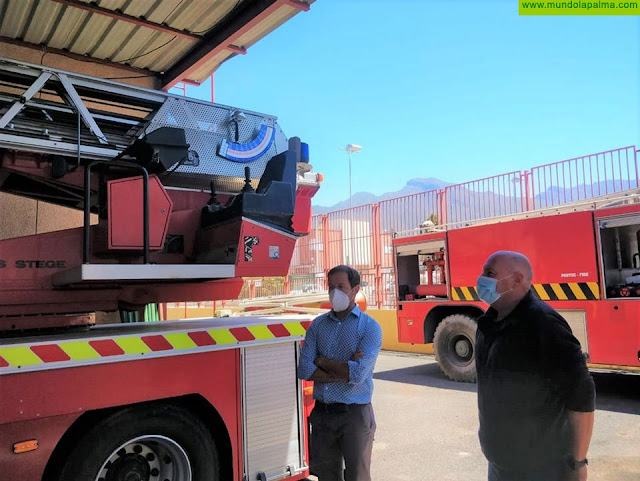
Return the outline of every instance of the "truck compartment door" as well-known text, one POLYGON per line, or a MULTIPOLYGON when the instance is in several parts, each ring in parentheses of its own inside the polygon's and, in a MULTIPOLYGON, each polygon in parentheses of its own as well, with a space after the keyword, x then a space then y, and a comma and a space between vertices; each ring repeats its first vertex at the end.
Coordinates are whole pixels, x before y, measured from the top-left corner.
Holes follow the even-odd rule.
POLYGON ((296 342, 281 343, 247 348, 243 349, 243 388, 244 466, 246 478, 252 480, 259 479, 274 480, 281 479, 300 472, 305 469, 303 416, 301 383, 296 377, 296 342))

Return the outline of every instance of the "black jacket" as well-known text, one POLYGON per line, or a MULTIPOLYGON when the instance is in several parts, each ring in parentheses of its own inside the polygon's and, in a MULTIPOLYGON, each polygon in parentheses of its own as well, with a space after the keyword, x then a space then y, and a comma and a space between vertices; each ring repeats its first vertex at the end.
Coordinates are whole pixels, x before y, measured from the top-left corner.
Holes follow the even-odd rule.
POLYGON ((551 307, 536 298, 529 292, 510 314, 501 321, 497 321, 497 312, 491 308, 479 318, 476 342, 476 359, 480 424, 479 437, 483 452, 489 461, 508 468, 525 470, 554 463, 570 453, 570 434, 567 417, 567 410, 586 412, 594 411, 595 389, 579 344, 566 321, 551 307))

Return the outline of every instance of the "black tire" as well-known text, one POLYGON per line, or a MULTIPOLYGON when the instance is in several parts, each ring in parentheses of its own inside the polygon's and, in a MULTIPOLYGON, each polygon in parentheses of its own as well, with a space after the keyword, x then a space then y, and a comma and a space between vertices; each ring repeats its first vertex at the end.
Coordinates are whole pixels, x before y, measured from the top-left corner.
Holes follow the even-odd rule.
POLYGON ((434 337, 434 347, 436 360, 444 374, 452 380, 464 382, 476 382, 475 355, 475 340, 477 325, 474 319, 466 315, 456 314, 445 317, 437 326, 434 337))
POLYGON ((122 481, 129 479, 183 481, 219 481, 218 455, 213 438, 203 423, 184 409, 166 404, 156 404, 122 409, 100 421, 79 438, 64 461, 59 473, 54 479, 61 481, 97 481, 101 480, 122 481))

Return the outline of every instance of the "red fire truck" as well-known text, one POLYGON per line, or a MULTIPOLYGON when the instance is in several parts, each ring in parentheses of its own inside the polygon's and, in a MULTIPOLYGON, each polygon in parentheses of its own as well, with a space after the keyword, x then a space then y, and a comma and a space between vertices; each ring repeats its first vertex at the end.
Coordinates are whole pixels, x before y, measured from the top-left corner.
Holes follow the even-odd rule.
POLYGON ((480 301, 475 286, 484 262, 491 253, 500 250, 520 251, 531 260, 534 274, 533 293, 551 305, 566 319, 582 346, 591 368, 640 374, 640 199, 636 147, 627 147, 521 171, 451 186, 434 193, 433 211, 425 213, 424 219, 433 218, 417 229, 397 233, 393 240, 398 294, 398 325, 399 341, 409 343, 433 343, 437 361, 445 374, 453 380, 475 382, 474 346, 476 327, 475 319, 485 311, 487 305, 480 301))
POLYGON ((286 276, 297 236, 310 232, 310 200, 319 187, 319 177, 310 170, 307 146, 296 138, 286 138, 274 117, 38 65, 0 58, 0 191, 84 211, 82 227, 0 240, 0 480, 185 481, 302 479, 307 473, 306 415, 310 398, 296 378, 297 350, 310 318, 292 316, 213 319, 149 323, 103 324, 101 320, 119 321, 118 312, 142 312, 149 303, 237 298, 244 276, 286 276))

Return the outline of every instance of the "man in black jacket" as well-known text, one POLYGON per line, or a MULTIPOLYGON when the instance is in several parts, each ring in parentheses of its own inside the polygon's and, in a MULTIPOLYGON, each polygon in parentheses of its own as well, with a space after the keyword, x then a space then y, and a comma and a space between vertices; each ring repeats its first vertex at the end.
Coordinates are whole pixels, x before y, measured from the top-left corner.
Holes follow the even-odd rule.
POLYGON ((479 435, 482 450, 489 462, 489 481, 587 481, 587 453, 593 429, 595 389, 579 344, 566 321, 550 306, 536 298, 531 290, 532 270, 530 262, 524 255, 515 252, 499 251, 489 257, 478 280, 478 295, 491 306, 478 320, 476 356, 480 426, 479 435))

